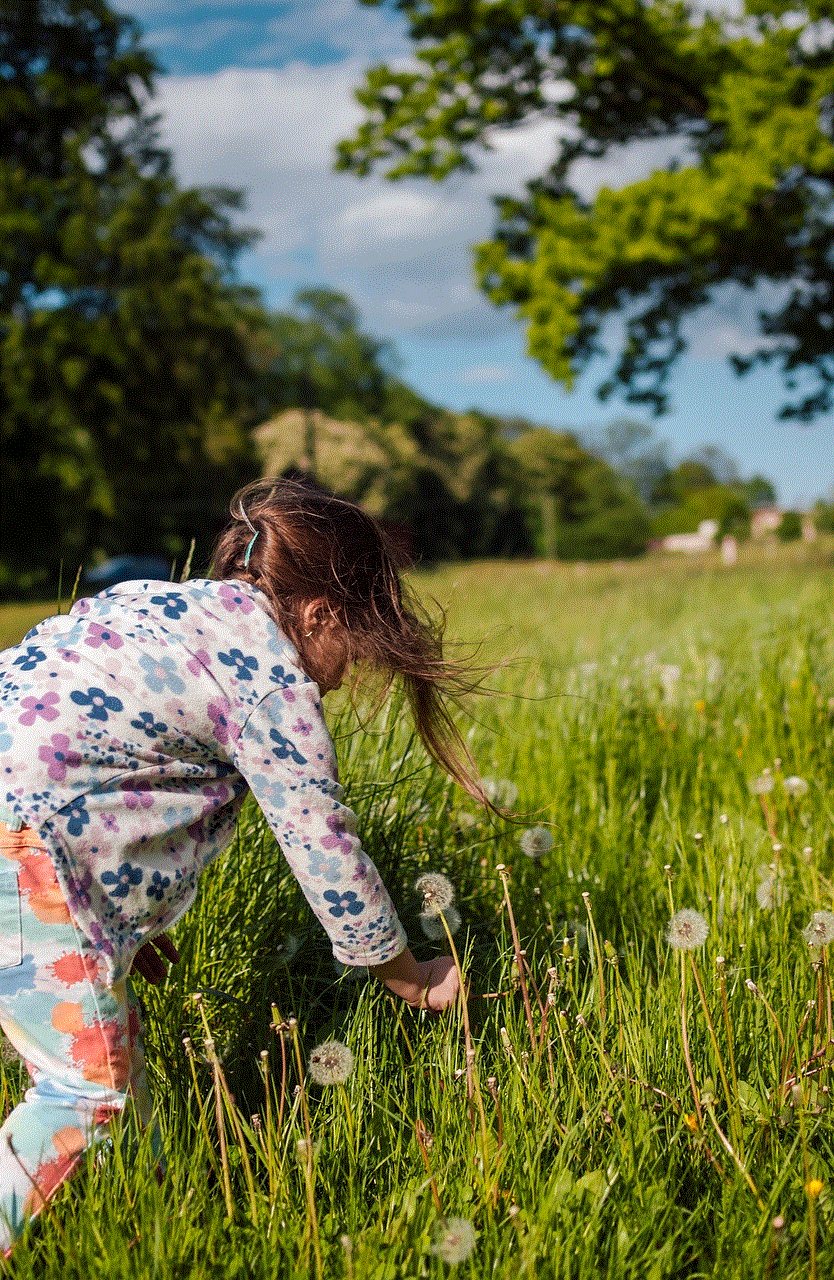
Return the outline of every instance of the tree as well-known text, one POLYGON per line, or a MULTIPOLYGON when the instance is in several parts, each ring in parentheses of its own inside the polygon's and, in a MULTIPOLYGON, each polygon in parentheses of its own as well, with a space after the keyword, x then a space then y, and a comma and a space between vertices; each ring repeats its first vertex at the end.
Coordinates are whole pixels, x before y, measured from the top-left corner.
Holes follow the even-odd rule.
POLYGON ((829 0, 750 0, 722 16, 695 0, 394 0, 409 24, 416 66, 403 70, 372 67, 356 95, 367 116, 353 136, 339 145, 337 165, 363 175, 378 167, 394 178, 415 175, 438 179, 473 166, 473 154, 494 132, 544 117, 555 121, 553 162, 528 186, 525 198, 499 198, 496 237, 476 250, 478 282, 496 304, 514 306, 527 326, 530 352, 566 386, 601 352, 608 320, 621 315, 624 329, 613 368, 598 389, 603 398, 616 391, 658 413, 667 409, 669 373, 686 345, 685 322, 728 283, 758 292, 759 348, 731 357, 739 374, 759 363, 776 363, 792 396, 780 414, 808 421, 834 406, 834 277, 832 273, 834 169, 834 64, 829 0), (576 161, 618 157, 619 149, 661 139, 672 155, 666 168, 616 190, 605 187, 589 200, 578 189, 576 161))
POLYGON ((138 27, 99 0, 5 0, 0 11, 0 402, 4 474, 5 576, 21 574, 37 552, 43 578, 61 557, 73 568, 94 549, 178 552, 193 532, 209 537, 229 487, 239 477, 245 457, 243 417, 249 379, 247 335, 257 310, 254 297, 233 282, 234 257, 253 237, 234 225, 241 198, 233 191, 180 189, 172 173, 169 154, 159 146, 157 120, 148 110, 155 67, 139 46, 138 27))

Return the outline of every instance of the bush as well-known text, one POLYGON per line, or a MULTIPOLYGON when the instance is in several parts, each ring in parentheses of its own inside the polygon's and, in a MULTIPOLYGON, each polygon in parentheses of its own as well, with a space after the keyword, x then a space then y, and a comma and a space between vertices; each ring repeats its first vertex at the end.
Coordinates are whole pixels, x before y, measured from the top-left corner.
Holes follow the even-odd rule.
POLYGON ((631 501, 601 512, 589 519, 573 524, 561 526, 557 533, 557 555, 561 560, 597 560, 631 558, 644 553, 650 538, 650 529, 648 516, 640 503, 631 501))
POLYGON ((786 511, 783 514, 780 522, 776 529, 776 533, 779 540, 786 543, 800 539, 802 535, 802 520, 800 514, 795 511, 786 511))

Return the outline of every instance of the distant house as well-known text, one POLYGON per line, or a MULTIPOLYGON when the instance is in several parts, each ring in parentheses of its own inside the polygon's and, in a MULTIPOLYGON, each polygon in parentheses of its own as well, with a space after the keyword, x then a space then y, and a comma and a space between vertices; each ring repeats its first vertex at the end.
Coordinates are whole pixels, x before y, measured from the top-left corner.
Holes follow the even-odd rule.
POLYGON ((753 511, 751 517, 751 536, 752 540, 758 540, 766 536, 775 534, 781 522, 784 513, 781 508, 774 506, 765 506, 753 511))
POLYGON ((701 521, 696 532, 682 533, 668 535, 659 542, 659 549, 665 551, 692 554, 703 552, 708 550, 714 545, 719 526, 717 520, 709 519, 701 521))

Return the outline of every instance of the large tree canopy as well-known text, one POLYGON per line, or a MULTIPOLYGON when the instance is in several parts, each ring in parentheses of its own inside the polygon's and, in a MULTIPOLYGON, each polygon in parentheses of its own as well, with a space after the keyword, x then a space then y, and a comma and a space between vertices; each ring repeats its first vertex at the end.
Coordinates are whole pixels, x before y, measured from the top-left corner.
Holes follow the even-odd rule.
POLYGON ((732 358, 738 373, 758 362, 775 362, 790 393, 781 415, 809 421, 834 405, 834 39, 830 0, 746 0, 721 15, 701 0, 392 0, 409 21, 415 61, 406 69, 372 67, 356 96, 368 114, 354 136, 339 145, 337 164, 362 175, 377 167, 393 178, 418 175, 438 179, 471 166, 478 147, 489 147, 491 132, 549 116, 557 123, 551 161, 521 199, 499 198, 496 237, 475 252, 478 281, 495 303, 514 305, 528 328, 529 350, 555 378, 567 385, 602 351, 605 323, 618 314, 625 323, 613 367, 599 390, 603 398, 616 390, 660 413, 667 407, 669 373, 686 345, 685 322, 729 283, 757 292, 759 343, 732 358), (617 157, 618 148, 667 139, 671 158, 666 168, 625 186, 604 187, 590 200, 576 186, 576 161, 617 157))
POLYGON ((50 574, 61 557, 73 568, 95 550, 177 551, 193 532, 210 535, 214 508, 225 496, 243 452, 241 417, 247 381, 249 297, 236 287, 231 272, 236 253, 252 238, 233 224, 238 195, 224 190, 183 190, 177 183, 148 107, 155 68, 140 46, 136 25, 98 0, 5 0, 0 7, 0 414, 5 480, 3 505, 5 574, 50 574))

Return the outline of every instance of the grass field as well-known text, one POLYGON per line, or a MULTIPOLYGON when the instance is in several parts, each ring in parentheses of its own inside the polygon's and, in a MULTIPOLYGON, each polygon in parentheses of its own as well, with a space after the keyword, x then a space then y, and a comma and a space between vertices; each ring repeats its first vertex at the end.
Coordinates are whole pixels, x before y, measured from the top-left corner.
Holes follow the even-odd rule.
MULTIPOLYGON (((472 803, 426 764, 397 705, 362 729, 347 704, 333 710, 342 771, 367 847, 381 868, 419 956, 449 947, 422 936, 414 880, 423 870, 442 871, 454 882, 461 925, 454 939, 471 982, 467 1014, 431 1021, 398 1006, 375 984, 335 974, 329 949, 257 813, 247 810, 235 844, 205 877, 199 902, 176 931, 183 958, 163 988, 143 988, 151 1070, 169 1169, 159 1186, 147 1140, 118 1142, 57 1196, 6 1267, 14 1277, 338 1277, 373 1280, 444 1275, 637 1280, 834 1276, 834 1127, 831 1116, 832 1002, 829 952, 802 937, 815 912, 831 912, 834 845, 834 662, 831 543, 769 552, 746 550, 732 570, 715 560, 617 565, 473 564, 418 577, 417 586, 448 607, 450 637, 483 641, 479 661, 506 660, 462 723, 477 761, 517 820, 486 822, 472 803), (351 1047, 355 1066, 343 1084, 318 1085, 305 1066, 312 1047, 334 1036, 351 1047), (525 856, 520 841, 535 826, 554 841, 539 859, 525 856), (683 908, 700 914, 671 941, 666 942, 667 922, 683 908)), ((5 1106, 19 1096, 23 1070, 13 1061, 1 1069, 5 1106)), ((9 644, 35 619, 7 609, 0 617, 9 644)), ((824 943, 834 919, 821 914, 816 939, 824 943)))

